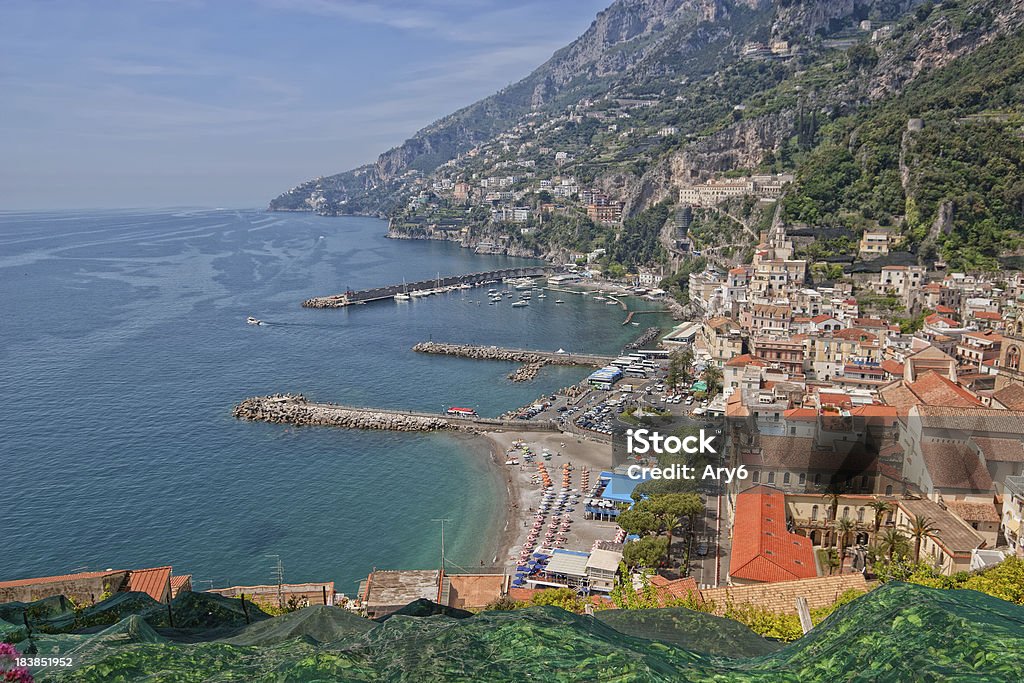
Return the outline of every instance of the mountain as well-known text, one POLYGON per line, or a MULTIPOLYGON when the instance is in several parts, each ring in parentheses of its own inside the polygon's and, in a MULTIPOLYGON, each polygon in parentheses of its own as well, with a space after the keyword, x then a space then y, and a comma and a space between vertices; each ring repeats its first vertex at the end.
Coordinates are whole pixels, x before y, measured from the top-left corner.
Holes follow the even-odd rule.
MULTIPOLYGON (((391 236, 448 239, 505 253, 563 259, 597 248, 606 249, 605 268, 612 270, 668 261, 664 231, 650 224, 677 203, 680 188, 713 177, 781 173, 796 176, 782 199, 781 221, 829 231, 830 237, 808 247, 807 259, 855 259, 858 235, 867 228, 890 225, 903 239, 897 246, 911 259, 926 262, 943 255, 954 266, 995 268, 999 256, 1024 251, 1016 233, 1024 208, 1019 130, 1024 118, 1019 91, 1024 0, 615 0, 580 37, 519 82, 426 127, 370 165, 303 183, 271 201, 270 210, 313 210, 323 214, 368 213, 391 218, 391 236), (583 191, 596 192, 607 202, 622 202, 624 220, 587 217, 583 191), (468 182, 469 194, 452 189, 468 182)), ((705 249, 716 249, 738 262, 748 256, 753 234, 772 220, 772 210, 734 201, 718 212, 696 211, 690 235, 705 249)))
POLYGON ((541 679, 555 681, 877 681, 1017 681, 1024 662, 1024 608, 971 590, 945 590, 891 582, 841 607, 807 635, 785 646, 759 637, 734 622, 677 608, 591 617, 551 607, 485 612, 467 618, 394 616, 381 624, 364 620, 336 608, 312 607, 261 622, 225 637, 220 633, 235 623, 210 621, 190 631, 161 628, 158 617, 126 616, 102 632, 46 633, 35 637, 40 654, 72 657, 72 669, 53 668, 37 675, 39 681, 230 680, 265 681, 517 681, 541 679))

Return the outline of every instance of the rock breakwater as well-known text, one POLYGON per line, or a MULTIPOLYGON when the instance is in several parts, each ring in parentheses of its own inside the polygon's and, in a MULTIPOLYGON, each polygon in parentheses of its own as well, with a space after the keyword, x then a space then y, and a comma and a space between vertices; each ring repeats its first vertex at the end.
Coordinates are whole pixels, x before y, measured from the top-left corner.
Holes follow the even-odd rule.
POLYGON ((238 419, 304 426, 329 426, 355 429, 411 432, 420 431, 443 431, 471 429, 473 424, 459 424, 440 416, 375 409, 354 408, 325 403, 312 403, 300 394, 277 394, 268 396, 248 398, 234 407, 232 415, 238 419))

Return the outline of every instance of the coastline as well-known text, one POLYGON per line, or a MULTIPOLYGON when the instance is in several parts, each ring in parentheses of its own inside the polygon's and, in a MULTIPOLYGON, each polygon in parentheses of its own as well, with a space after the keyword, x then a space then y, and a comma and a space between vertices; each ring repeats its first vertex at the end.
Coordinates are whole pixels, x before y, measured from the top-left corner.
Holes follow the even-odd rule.
MULTIPOLYGON (((596 481, 596 474, 611 467, 611 445, 587 440, 576 434, 557 432, 550 433, 507 431, 488 431, 476 435, 488 450, 488 458, 497 479, 505 489, 505 495, 494 522, 486 547, 494 549, 490 566, 491 570, 510 573, 517 564, 516 559, 534 515, 539 496, 540 488, 530 483, 532 469, 527 465, 505 466, 506 454, 514 441, 524 441, 537 452, 545 448, 562 454, 551 461, 558 466, 566 461, 581 470, 590 469, 594 476, 592 481, 596 481)), ((613 529, 609 527, 609 538, 613 529)))

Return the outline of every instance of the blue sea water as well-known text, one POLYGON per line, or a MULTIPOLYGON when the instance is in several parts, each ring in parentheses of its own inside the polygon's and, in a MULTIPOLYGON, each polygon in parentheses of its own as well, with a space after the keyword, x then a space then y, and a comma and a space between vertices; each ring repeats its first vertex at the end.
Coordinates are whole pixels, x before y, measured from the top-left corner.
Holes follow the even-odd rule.
MULTIPOLYGON (((339 310, 303 310, 302 299, 356 288, 531 263, 522 259, 476 255, 451 243, 387 240, 381 220, 226 210, 0 213, 0 580, 80 570, 173 564, 177 573, 193 572, 197 587, 269 582, 278 555, 288 581, 335 580, 339 591, 351 593, 371 568, 433 568, 439 559, 437 518, 450 517, 445 544, 451 561, 472 568, 495 553, 489 535, 502 516, 503 488, 477 444, 450 435, 365 432, 239 422, 230 416, 233 404, 248 396, 284 391, 342 403, 436 411, 455 403, 494 416, 583 377, 585 369, 548 367, 531 383, 513 384, 505 378, 515 365, 418 355, 409 348, 424 339, 613 353, 643 328, 622 325, 623 311, 590 298, 552 294, 524 309, 489 305, 480 288, 398 304, 390 301, 339 310), (273 324, 257 327, 244 324, 250 314, 273 324)), ((654 314, 637 318, 644 326, 668 321, 654 314)))

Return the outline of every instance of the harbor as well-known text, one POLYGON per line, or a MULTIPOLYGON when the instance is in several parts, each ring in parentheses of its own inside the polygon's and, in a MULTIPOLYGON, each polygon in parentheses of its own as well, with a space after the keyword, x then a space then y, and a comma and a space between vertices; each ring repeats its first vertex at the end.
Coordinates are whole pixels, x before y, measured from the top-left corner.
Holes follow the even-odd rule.
POLYGON ((534 278, 546 276, 560 271, 556 266, 535 266, 503 269, 459 275, 438 276, 433 279, 358 290, 348 290, 341 294, 315 297, 303 301, 302 306, 306 308, 338 308, 384 300, 400 300, 425 296, 462 289, 468 289, 515 278, 534 278))

